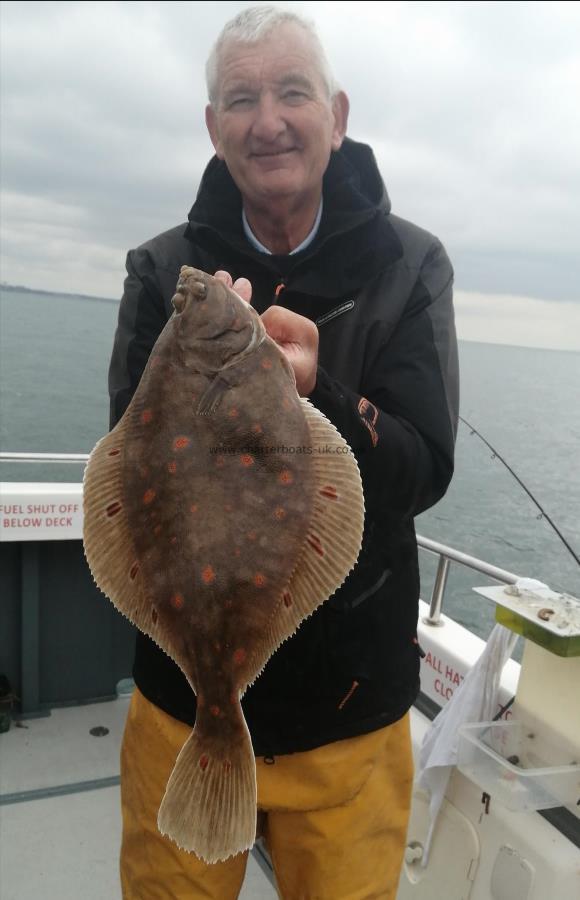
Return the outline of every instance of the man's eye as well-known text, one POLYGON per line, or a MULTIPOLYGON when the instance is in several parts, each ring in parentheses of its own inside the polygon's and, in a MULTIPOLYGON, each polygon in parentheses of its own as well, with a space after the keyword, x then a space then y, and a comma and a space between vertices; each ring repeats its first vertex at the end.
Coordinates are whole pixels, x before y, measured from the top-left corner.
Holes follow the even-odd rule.
POLYGON ((241 97, 233 99, 229 102, 228 107, 229 109, 236 108, 242 108, 248 106, 252 103, 252 98, 248 97, 241 97))
POLYGON ((293 102, 299 102, 307 98, 307 94, 303 91, 297 90, 289 90, 282 95, 284 100, 287 100, 293 102))

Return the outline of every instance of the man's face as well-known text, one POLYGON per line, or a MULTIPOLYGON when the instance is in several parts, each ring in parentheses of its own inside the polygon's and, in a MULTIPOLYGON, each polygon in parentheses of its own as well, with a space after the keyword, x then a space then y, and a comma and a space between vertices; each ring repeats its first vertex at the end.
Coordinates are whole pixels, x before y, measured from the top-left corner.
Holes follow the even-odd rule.
POLYGON ((224 160, 245 201, 254 206, 281 199, 295 200, 297 206, 315 198, 320 193, 323 176, 331 151, 339 149, 346 130, 348 100, 342 92, 331 102, 318 67, 311 38, 301 27, 289 24, 276 29, 257 44, 229 43, 223 48, 219 70, 218 99, 215 108, 209 105, 205 113, 208 129, 218 157, 224 160))

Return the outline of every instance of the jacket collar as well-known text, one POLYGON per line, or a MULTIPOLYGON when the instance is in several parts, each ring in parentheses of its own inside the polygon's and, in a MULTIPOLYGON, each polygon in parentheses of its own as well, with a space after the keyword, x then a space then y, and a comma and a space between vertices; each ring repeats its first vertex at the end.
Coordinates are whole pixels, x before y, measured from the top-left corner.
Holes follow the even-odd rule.
POLYGON ((346 138, 340 150, 332 153, 323 181, 324 206, 321 224, 315 240, 304 250, 292 257, 267 256, 256 251, 247 240, 242 227, 242 199, 226 165, 214 156, 204 172, 196 200, 189 214, 185 236, 194 243, 222 256, 235 254, 239 261, 240 271, 251 278, 253 272, 269 270, 274 278, 283 278, 289 289, 317 296, 334 297, 353 291, 382 272, 403 254, 402 246, 389 221, 390 201, 370 147, 346 138))

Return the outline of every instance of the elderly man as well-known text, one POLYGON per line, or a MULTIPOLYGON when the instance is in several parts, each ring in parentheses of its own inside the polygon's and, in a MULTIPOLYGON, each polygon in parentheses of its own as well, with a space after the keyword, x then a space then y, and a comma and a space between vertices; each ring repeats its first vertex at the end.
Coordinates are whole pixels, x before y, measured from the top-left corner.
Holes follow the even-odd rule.
MULTIPOLYGON (((345 138, 349 100, 336 87, 318 39, 309 24, 293 14, 263 7, 244 11, 223 29, 207 64, 209 99, 205 119, 216 153, 206 169, 188 221, 130 252, 110 375, 113 425, 121 417, 135 391, 152 347, 167 320, 181 264, 216 272, 254 306, 294 367, 298 389, 334 423, 355 452, 365 487, 366 520, 363 547, 357 566, 342 587, 280 648, 242 702, 256 755, 260 817, 283 898, 395 898, 406 833, 412 778, 408 711, 419 690, 419 651, 416 635, 419 581, 413 517, 441 498, 451 478, 457 410, 457 363, 451 299, 452 269, 440 242, 435 237, 390 213, 390 203, 370 148, 345 138)), ((122 755, 123 842, 121 864, 124 898, 236 898, 243 882, 247 853, 209 867, 159 834, 155 822, 166 781, 195 718, 196 699, 179 668, 145 636, 138 633, 134 674, 136 685, 125 733, 122 755)))

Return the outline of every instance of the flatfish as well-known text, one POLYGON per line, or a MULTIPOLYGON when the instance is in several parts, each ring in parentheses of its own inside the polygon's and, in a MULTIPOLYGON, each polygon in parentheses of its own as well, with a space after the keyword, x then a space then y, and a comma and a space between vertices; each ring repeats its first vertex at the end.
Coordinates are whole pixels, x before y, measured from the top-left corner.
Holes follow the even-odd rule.
POLYGON ((240 699, 284 640, 342 583, 357 560, 361 544, 364 513, 361 480, 353 453, 335 428, 309 401, 298 397, 293 371, 283 353, 267 335, 258 313, 221 282, 198 270, 182 266, 173 302, 174 312, 154 346, 135 395, 119 424, 93 449, 84 477, 84 550, 96 584, 137 627, 151 637, 182 669, 197 696, 196 726, 180 752, 159 810, 158 828, 180 846, 212 864, 251 847, 256 836, 256 762, 240 699))

